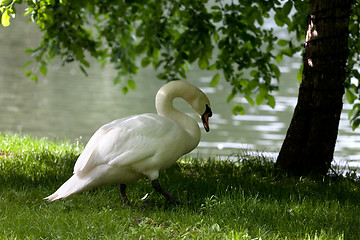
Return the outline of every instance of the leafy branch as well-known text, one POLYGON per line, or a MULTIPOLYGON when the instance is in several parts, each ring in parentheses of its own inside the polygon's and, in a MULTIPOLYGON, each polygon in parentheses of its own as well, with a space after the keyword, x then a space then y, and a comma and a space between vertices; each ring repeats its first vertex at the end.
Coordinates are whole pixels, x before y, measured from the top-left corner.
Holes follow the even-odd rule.
MULTIPOLYGON (((215 87, 222 78, 233 87, 226 101, 231 102, 235 96, 241 95, 252 105, 265 103, 274 109, 275 99, 272 92, 277 90, 281 73, 278 66, 282 61, 284 56, 292 57, 303 49, 302 44, 305 35, 309 2, 300 0, 278 1, 249 0, 225 2, 218 0, 211 3, 206 0, 198 1, 183 0, 177 1, 155 0, 118 1, 82 0, 75 1, 61 0, 4 0, 0 2, 1 24, 5 27, 10 25, 10 18, 15 16, 15 5, 27 3, 26 13, 43 33, 43 39, 38 47, 29 51, 34 58, 37 68, 25 72, 31 79, 37 80, 37 71, 45 75, 48 63, 55 57, 59 57, 63 63, 76 62, 85 75, 90 65, 90 59, 95 58, 103 65, 109 63, 113 65, 117 72, 113 83, 122 85, 124 93, 136 87, 133 77, 141 67, 151 66, 158 72, 157 78, 168 81, 185 78, 190 65, 196 64, 201 69, 215 72, 209 86, 215 87), (272 18, 278 27, 286 28, 289 33, 290 39, 279 39, 273 29, 265 27, 265 22, 272 18)), ((359 83, 360 75, 358 70, 359 54, 359 0, 355 0, 350 24, 348 74, 346 85, 346 94, 350 103, 354 103, 359 97, 359 83)), ((354 128, 360 124, 360 103, 355 103, 351 118, 354 128)), ((244 106, 234 104, 233 114, 244 114, 244 106)))

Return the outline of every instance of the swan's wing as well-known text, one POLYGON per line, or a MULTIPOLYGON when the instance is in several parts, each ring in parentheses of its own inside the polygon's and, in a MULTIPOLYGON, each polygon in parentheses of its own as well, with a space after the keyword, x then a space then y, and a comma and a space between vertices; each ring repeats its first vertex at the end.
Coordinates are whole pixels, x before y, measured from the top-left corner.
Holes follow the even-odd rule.
POLYGON ((125 117, 127 118, 123 118, 115 120, 109 123, 104 125, 98 129, 90 139, 83 151, 77 160, 74 167, 74 173, 82 170, 93 153, 98 144, 101 140, 107 133, 109 131, 117 125, 124 121, 125 121, 131 117, 125 117))
POLYGON ((93 136, 94 140, 90 140, 84 151, 79 158, 75 166, 74 171, 78 174, 83 174, 94 168, 95 166, 103 164, 109 164, 119 167, 136 163, 152 156, 162 147, 167 140, 165 136, 168 134, 172 127, 176 127, 175 123, 169 124, 169 121, 162 117, 154 114, 143 114, 116 121, 99 129, 100 132, 93 136))

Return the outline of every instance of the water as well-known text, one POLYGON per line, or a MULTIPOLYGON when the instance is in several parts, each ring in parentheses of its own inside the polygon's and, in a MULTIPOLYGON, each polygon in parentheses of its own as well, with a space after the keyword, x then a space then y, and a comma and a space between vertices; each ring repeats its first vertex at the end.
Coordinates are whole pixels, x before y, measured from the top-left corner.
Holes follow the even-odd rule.
MULTIPOLYGON (((0 131, 16 133, 20 132, 40 137, 47 137, 51 139, 68 139, 85 143, 100 126, 117 118, 147 112, 155 112, 154 101, 155 94, 164 82, 156 79, 154 70, 150 69, 141 70, 135 78, 137 86, 136 90, 123 95, 120 86, 113 86, 113 79, 116 74, 111 67, 101 68, 94 62, 88 73, 89 77, 84 76, 76 64, 71 64, 61 68, 61 63, 54 61, 49 67, 49 71, 47 77, 41 77, 38 83, 31 82, 24 76, 22 66, 31 59, 24 51, 28 48, 34 48, 40 40, 39 33, 34 24, 25 24, 23 19, 17 17, 10 27, 0 29, 0 131)), ((301 61, 300 57, 296 59, 286 59, 281 68, 282 75, 280 83, 280 91, 276 93, 276 106, 274 110, 265 105, 255 106, 246 105, 246 116, 232 116, 232 104, 226 103, 226 98, 231 88, 223 81, 215 88, 208 87, 213 73, 200 71, 194 67, 188 75, 188 81, 198 85, 210 98, 214 115, 210 123, 211 131, 208 133, 202 132, 202 141, 192 154, 211 155, 227 155, 235 153, 244 148, 249 150, 260 151, 271 157, 275 158, 280 148, 288 128, 297 99, 298 87, 296 76, 301 61)), ((336 161, 344 165, 355 166, 360 166, 360 139, 359 130, 352 132, 347 119, 347 113, 352 107, 346 103, 341 117, 340 128, 335 155, 336 161)), ((175 101, 176 106, 196 117, 194 113, 181 101, 175 101)), ((238 97, 233 100, 238 103, 245 103, 244 98, 238 97)))

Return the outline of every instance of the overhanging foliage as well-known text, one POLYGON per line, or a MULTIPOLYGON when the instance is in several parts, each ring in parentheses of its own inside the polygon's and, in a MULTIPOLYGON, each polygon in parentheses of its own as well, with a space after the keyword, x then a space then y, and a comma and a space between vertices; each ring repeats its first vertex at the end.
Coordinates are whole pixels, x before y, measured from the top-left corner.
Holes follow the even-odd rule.
MULTIPOLYGON (((55 57, 60 57, 64 63, 76 61, 81 69, 86 75, 86 69, 90 67, 89 59, 94 58, 103 64, 111 63, 118 73, 114 78, 115 84, 122 84, 124 93, 136 87, 132 77, 137 73, 139 68, 151 66, 158 71, 158 79, 171 80, 186 78, 186 72, 190 64, 197 64, 200 69, 213 70, 214 74, 210 86, 216 86, 222 73, 225 80, 232 85, 232 90, 227 99, 228 103, 238 94, 244 96, 250 104, 267 104, 273 108, 276 103, 271 91, 275 91, 281 74, 278 65, 282 60, 284 55, 290 57, 303 49, 302 43, 304 38, 309 6, 308 1, 295 0, 289 1, 249 1, 205 1, 181 0, 177 1, 155 0, 116 1, 84 0, 73 1, 63 0, 3 0, 0 4, 0 10, 2 14, 1 22, 3 26, 9 26, 11 17, 15 17, 15 6, 22 3, 27 3, 26 13, 38 25, 43 34, 43 39, 38 48, 29 51, 34 57, 35 63, 39 72, 46 75, 48 62, 55 57), (263 26, 267 19, 273 19, 278 27, 286 27, 292 39, 279 39, 273 30, 263 26)), ((359 0, 355 0, 350 25, 348 71, 346 86, 348 102, 353 103, 359 98, 359 83, 360 75, 358 69, 360 43, 359 38, 359 17, 360 13, 359 0)), ((352 122, 355 129, 360 123, 360 104, 356 103, 352 112, 352 122)), ((234 104, 233 112, 243 114, 244 110, 243 106, 234 104)), ((37 80, 37 72, 27 70, 26 74, 33 80, 37 80)))

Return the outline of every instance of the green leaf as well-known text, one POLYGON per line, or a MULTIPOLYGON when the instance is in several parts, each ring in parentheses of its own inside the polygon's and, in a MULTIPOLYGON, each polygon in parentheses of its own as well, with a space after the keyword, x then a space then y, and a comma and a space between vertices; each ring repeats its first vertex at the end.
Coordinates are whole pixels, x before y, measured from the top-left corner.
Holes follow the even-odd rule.
POLYGON ((283 27, 286 23, 288 26, 291 25, 291 21, 289 17, 288 16, 283 14, 282 11, 277 11, 277 12, 274 17, 275 22, 278 26, 283 27))
POLYGON ((137 45, 135 49, 135 52, 138 54, 144 53, 146 49, 146 44, 143 44, 141 43, 137 45))
POLYGON ((261 93, 264 97, 265 99, 265 97, 268 93, 269 89, 268 88, 265 84, 261 84, 259 90, 261 96, 261 93))
POLYGON ((360 118, 355 119, 352 123, 352 128, 353 132, 356 128, 358 128, 360 124, 360 118))
POLYGON ((90 67, 90 63, 84 59, 81 59, 80 61, 85 67, 89 68, 90 67))
POLYGON ((210 83, 210 87, 214 87, 218 84, 220 76, 218 72, 217 74, 216 74, 212 77, 212 81, 210 83))
POLYGON ((278 14, 275 14, 274 19, 277 26, 282 27, 284 26, 284 23, 281 19, 278 14))
POLYGON ((219 6, 215 5, 211 7, 211 9, 216 10, 221 10, 221 8, 219 6))
POLYGON ((258 71, 257 70, 253 70, 250 72, 250 76, 255 77, 258 75, 258 71))
POLYGON ((217 64, 215 63, 213 64, 208 67, 208 70, 215 70, 217 68, 217 64))
POLYGON ((255 105, 255 103, 253 99, 254 98, 249 97, 251 96, 246 95, 244 96, 245 98, 251 105, 255 105))
POLYGON ((281 53, 290 57, 293 55, 293 49, 289 47, 284 49, 283 50, 282 48, 281 53))
POLYGON ((304 65, 302 64, 297 74, 297 79, 300 84, 301 84, 302 80, 303 71, 304 65))
POLYGON ((208 62, 206 58, 200 58, 198 62, 199 68, 202 69, 206 69, 208 66, 208 62))
POLYGON ((46 75, 48 70, 46 66, 44 65, 40 65, 39 70, 44 76, 46 75))
POLYGON ((123 94, 127 94, 129 92, 129 88, 126 86, 125 85, 122 89, 123 94))
POLYGON ((275 60, 278 64, 279 63, 282 61, 283 55, 282 54, 278 54, 275 58, 275 60))
POLYGON ((281 39, 276 43, 280 46, 285 46, 289 44, 289 41, 287 40, 281 39))
POLYGON ((185 79, 186 77, 186 70, 184 66, 180 66, 179 72, 177 73, 179 73, 181 77, 185 79))
POLYGON ((213 14, 213 21, 216 23, 221 21, 222 19, 222 12, 218 11, 217 12, 213 12, 212 16, 213 14))
POLYGON ((248 83, 247 89, 248 88, 250 90, 254 90, 255 88, 259 86, 259 82, 258 79, 254 80, 256 79, 252 80, 248 83))
POLYGON ((248 86, 249 80, 244 78, 241 78, 239 81, 240 85, 245 88, 249 87, 248 86))
POLYGON ((157 78, 163 80, 167 80, 168 78, 168 74, 163 72, 164 73, 161 73, 157 74, 157 78))
POLYGON ((5 27, 9 26, 10 24, 10 20, 9 9, 6 9, 2 14, 1 20, 1 24, 5 27))
POLYGON ((277 65, 273 64, 270 64, 270 67, 271 69, 275 75, 276 79, 279 79, 281 74, 281 73, 277 65))
POLYGON ((351 105, 357 98, 357 96, 348 89, 346 89, 346 94, 347 100, 351 105))
POLYGON ((265 98, 265 95, 263 94, 258 94, 256 98, 256 104, 258 105, 262 104, 265 98))
POLYGON ((360 80, 360 74, 358 70, 354 69, 350 72, 352 72, 353 76, 359 80, 360 80))
POLYGON ((249 7, 251 10, 248 11, 250 12, 246 15, 246 19, 249 24, 250 25, 254 25, 254 23, 256 19, 256 11, 253 10, 253 8, 249 7))
POLYGON ((242 105, 235 104, 233 105, 233 109, 232 111, 234 115, 239 115, 237 114, 244 115, 245 113, 244 106, 242 105))
POLYGON ((80 69, 85 75, 85 76, 89 76, 88 75, 85 69, 82 65, 79 65, 80 69))
POLYGON ((259 12, 257 15, 256 13, 256 19, 260 26, 261 24, 261 27, 264 23, 264 21, 262 16, 259 12))
POLYGON ((220 38, 219 33, 218 35, 215 31, 213 34, 213 38, 215 42, 218 42, 220 38))
POLYGON ((30 80, 32 80, 36 82, 38 82, 38 78, 37 75, 32 75, 30 78, 30 80))
POLYGON ((229 102, 236 96, 234 95, 236 94, 233 93, 229 94, 227 98, 227 102, 229 102))
POLYGON ((134 81, 131 79, 127 81, 127 85, 131 88, 129 89, 135 90, 136 86, 135 81, 134 81))
POLYGON ((282 14, 285 16, 289 15, 293 6, 293 5, 292 1, 287 1, 283 6, 282 10, 282 14))
POLYGON ((14 0, 3 0, 1 1, 0 2, 0 6, 6 6, 10 5, 13 1, 14 0))
POLYGON ((348 119, 352 121, 357 117, 359 116, 360 103, 355 103, 357 104, 353 104, 353 108, 349 111, 348 115, 348 119), (354 115, 355 110, 356 112, 354 115))
POLYGON ((114 81, 114 85, 122 83, 121 82, 121 77, 119 75, 114 79, 113 83, 114 81))
POLYGON ((274 96, 268 94, 267 96, 266 94, 266 98, 268 102, 266 103, 272 108, 276 107, 275 106, 275 100, 274 96))
POLYGON ((32 63, 34 61, 29 61, 25 63, 22 67, 24 69, 32 63))
POLYGON ((141 61, 141 66, 145 68, 146 67, 151 63, 151 59, 148 57, 144 57, 141 61))
POLYGON ((25 71, 24 74, 28 77, 30 77, 32 73, 32 71, 28 70, 29 71, 25 71))

